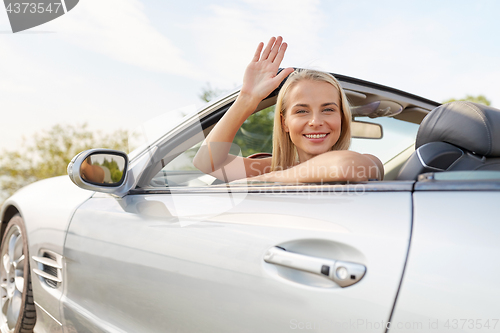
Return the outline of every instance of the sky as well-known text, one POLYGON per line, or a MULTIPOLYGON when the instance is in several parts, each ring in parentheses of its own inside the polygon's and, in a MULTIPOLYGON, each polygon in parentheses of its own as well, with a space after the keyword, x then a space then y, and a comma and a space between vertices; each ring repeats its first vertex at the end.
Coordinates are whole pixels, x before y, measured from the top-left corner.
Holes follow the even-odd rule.
POLYGON ((85 123, 92 129, 110 132, 119 129, 133 129, 147 120, 169 112, 163 122, 177 122, 180 113, 170 111, 185 107, 193 109, 201 105, 199 96, 207 84, 219 89, 232 89, 240 85, 244 71, 260 41, 266 41, 272 36, 282 35, 289 46, 281 67, 307 67, 350 76, 389 86, 440 102, 447 99, 483 94, 491 101, 493 106, 500 107, 500 24, 500 1, 402 1, 236 0, 227 1, 105 0, 81 0, 74 9, 53 21, 20 33, 12 34, 6 11, 0 7, 0 149, 17 150, 23 139, 59 124, 79 125, 85 123))

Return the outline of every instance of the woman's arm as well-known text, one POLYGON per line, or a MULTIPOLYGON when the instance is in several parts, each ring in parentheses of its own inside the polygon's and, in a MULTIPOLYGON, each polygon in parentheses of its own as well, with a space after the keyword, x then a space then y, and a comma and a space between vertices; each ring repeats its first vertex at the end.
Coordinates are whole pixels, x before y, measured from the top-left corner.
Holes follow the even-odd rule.
POLYGON ((374 179, 383 180, 383 165, 375 156, 366 154, 366 155, 351 151, 330 151, 317 156, 310 159, 305 162, 285 170, 272 172, 262 175, 250 178, 248 180, 268 181, 290 183, 326 182, 339 181, 366 181, 370 179, 374 179))
POLYGON ((90 157, 86 159, 85 159, 82 164, 80 169, 80 173, 83 179, 86 180, 96 183, 104 183, 105 173, 103 169, 99 166, 90 164, 90 157))
POLYGON ((384 169, 384 167, 381 161, 375 156, 371 154, 364 154, 362 155, 368 158, 378 166, 379 172, 380 177, 368 178, 371 179, 383 180, 385 172, 384 169))
POLYGON ((198 151, 193 161, 194 166, 204 173, 212 173, 224 166, 230 163, 235 164, 237 157, 229 153, 232 143, 237 132, 243 123, 252 113, 257 107, 260 102, 250 96, 240 94, 233 104, 209 134, 198 151))
POLYGON ((280 74, 276 75, 288 45, 282 42, 281 36, 277 38, 272 37, 262 52, 264 43, 260 43, 251 62, 246 69, 241 90, 237 99, 207 137, 193 160, 193 165, 203 172, 212 174, 224 166, 226 176, 223 178, 231 180, 254 176, 263 172, 261 165, 264 169, 269 163, 262 161, 262 163, 253 163, 253 168, 245 168, 243 174, 241 168, 250 162, 242 158, 229 154, 230 147, 238 130, 244 122, 255 110, 260 102, 279 86, 286 76, 293 72, 293 68, 284 69, 280 74), (241 170, 233 170, 237 167, 241 170))

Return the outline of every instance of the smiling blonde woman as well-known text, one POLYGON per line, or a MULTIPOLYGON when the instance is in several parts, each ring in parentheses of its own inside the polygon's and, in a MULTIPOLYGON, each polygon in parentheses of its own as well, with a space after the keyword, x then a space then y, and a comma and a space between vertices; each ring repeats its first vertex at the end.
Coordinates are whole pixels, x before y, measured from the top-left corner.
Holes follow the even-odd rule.
POLYGON ((296 71, 292 68, 286 68, 276 75, 287 48, 281 37, 272 37, 263 51, 264 44, 260 43, 251 62, 246 69, 240 94, 234 103, 209 134, 192 162, 197 168, 222 180, 229 181, 245 178, 252 180, 284 182, 288 183, 301 182, 362 181, 383 178, 383 165, 377 157, 347 150, 350 144, 350 133, 351 115, 348 102, 344 92, 337 80, 331 74, 309 70, 296 71), (273 145, 273 156, 268 158, 254 159, 236 156, 229 154, 231 144, 238 130, 244 122, 255 110, 260 102, 279 86, 288 75, 291 75, 279 92, 274 122, 273 145))
MULTIPOLYGON (((323 94, 313 89, 317 86, 329 90, 329 84, 339 92, 340 98, 334 97, 335 102, 322 105, 325 113, 334 106, 340 110, 340 135, 330 147, 329 150, 347 150, 350 145, 351 133, 350 135, 351 115, 348 101, 342 88, 337 80, 331 75, 327 73, 311 70, 299 70, 292 72, 278 94, 276 108, 279 112, 275 112, 273 143, 273 155, 271 171, 284 170, 297 164, 297 148, 292 139, 290 133, 286 124, 292 116, 287 116, 287 108, 294 108, 293 100, 298 98, 303 101, 309 99, 314 102, 315 98, 314 94, 323 94), (297 90, 305 96, 296 97, 297 90), (326 83, 318 85, 314 83, 326 83), (312 90, 309 92, 303 88, 312 90), (287 95, 292 95, 288 99, 287 95), (295 87, 302 83, 298 88, 295 87), (292 94, 288 93, 293 90, 292 94)), ((303 109, 301 117, 306 121, 311 121, 307 117, 308 109, 303 109)), ((310 105, 302 103, 302 107, 310 108, 310 105)), ((311 128, 310 132, 315 128, 311 128)))

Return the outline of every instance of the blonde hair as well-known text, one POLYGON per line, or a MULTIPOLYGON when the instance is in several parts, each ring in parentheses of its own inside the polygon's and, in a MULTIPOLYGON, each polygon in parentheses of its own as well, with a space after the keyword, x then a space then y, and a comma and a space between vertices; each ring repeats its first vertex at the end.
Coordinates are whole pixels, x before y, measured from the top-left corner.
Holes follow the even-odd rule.
POLYGON ((308 80, 328 83, 335 87, 338 91, 340 96, 341 124, 341 133, 339 138, 330 150, 346 150, 349 148, 351 139, 351 113, 349 103, 345 94, 339 82, 331 75, 327 73, 313 70, 303 69, 305 70, 297 70, 290 75, 278 94, 277 103, 275 109, 275 113, 273 135, 273 145, 271 171, 282 170, 289 168, 295 165, 297 151, 295 146, 290 137, 289 133, 284 130, 282 123, 286 114, 286 97, 291 88, 299 82, 303 80, 308 80))

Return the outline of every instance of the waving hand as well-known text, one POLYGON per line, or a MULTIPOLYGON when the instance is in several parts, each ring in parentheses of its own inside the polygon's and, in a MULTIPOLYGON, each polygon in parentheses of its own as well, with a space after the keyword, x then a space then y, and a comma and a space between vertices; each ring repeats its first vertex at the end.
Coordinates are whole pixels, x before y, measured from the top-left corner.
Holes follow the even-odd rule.
POLYGON ((243 80, 243 85, 241 89, 241 93, 252 97, 252 99, 258 99, 259 101, 268 96, 272 91, 278 87, 282 80, 284 80, 289 74, 293 72, 293 68, 287 68, 281 71, 279 75, 276 75, 278 71, 280 64, 283 59, 287 46, 287 44, 282 42, 282 37, 280 36, 277 38, 272 37, 269 41, 265 49, 263 50, 264 44, 261 42, 258 46, 254 56, 251 62, 246 69, 243 80))
POLYGON ((282 37, 276 38, 272 37, 264 49, 264 44, 260 43, 251 62, 246 69, 243 80, 243 84, 240 93, 235 101, 209 134, 193 160, 193 164, 200 170, 226 181, 255 176, 260 174, 271 165, 270 158, 257 161, 229 154, 232 142, 238 130, 244 122, 256 109, 260 102, 279 86, 286 76, 293 72, 293 68, 286 68, 276 75, 288 45, 282 42, 282 37), (245 166, 251 162, 253 167, 245 166), (224 172, 220 171, 224 166, 224 172))

